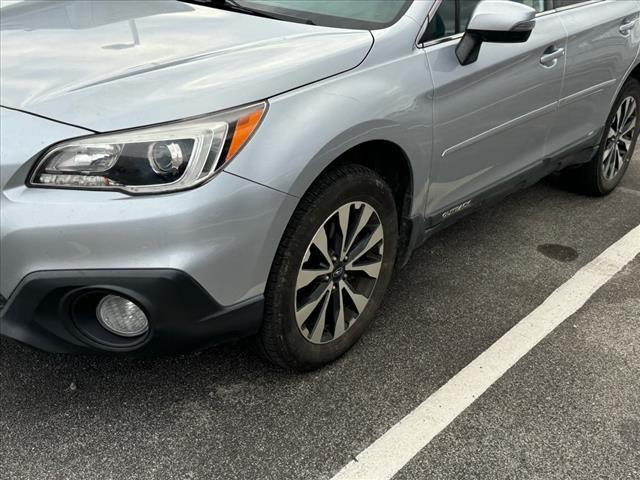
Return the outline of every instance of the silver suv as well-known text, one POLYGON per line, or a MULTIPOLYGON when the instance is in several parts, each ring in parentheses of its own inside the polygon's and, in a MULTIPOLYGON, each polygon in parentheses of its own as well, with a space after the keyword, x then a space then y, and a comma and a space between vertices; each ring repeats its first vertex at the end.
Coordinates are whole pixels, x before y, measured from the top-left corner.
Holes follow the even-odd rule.
POLYGON ((258 349, 270 360, 289 369, 308 370, 330 362, 346 352, 370 326, 394 270, 429 236, 484 204, 557 172, 587 195, 606 195, 618 185, 630 162, 640 126, 639 0, 415 0, 161 0, 129 1, 3 2, 1 12, 1 268, 2 334, 51 352, 153 353, 199 348, 243 336, 253 336, 258 349))

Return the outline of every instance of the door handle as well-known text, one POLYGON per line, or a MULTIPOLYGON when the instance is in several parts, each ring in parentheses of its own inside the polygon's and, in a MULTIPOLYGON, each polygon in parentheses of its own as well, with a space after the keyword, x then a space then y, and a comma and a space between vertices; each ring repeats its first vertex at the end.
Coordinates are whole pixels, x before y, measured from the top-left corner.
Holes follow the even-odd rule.
POLYGON ((540 62, 544 67, 548 68, 552 68, 556 66, 559 59, 565 55, 565 49, 563 48, 550 47, 541 58, 540 62))
POLYGON ((620 33, 624 35, 628 35, 633 28, 635 27, 638 22, 639 18, 635 18, 635 19, 629 21, 625 20, 625 23, 622 24, 619 29, 620 33))

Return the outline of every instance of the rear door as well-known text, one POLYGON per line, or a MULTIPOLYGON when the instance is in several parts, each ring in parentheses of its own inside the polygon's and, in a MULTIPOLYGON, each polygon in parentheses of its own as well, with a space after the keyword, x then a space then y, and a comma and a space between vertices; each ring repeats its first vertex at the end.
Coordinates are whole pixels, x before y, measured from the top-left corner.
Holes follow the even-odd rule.
POLYGON ((549 17, 558 17, 568 34, 566 73, 562 91, 557 120, 548 140, 546 154, 550 156, 562 151, 600 138, 605 123, 613 102, 637 55, 640 39, 640 2, 633 0, 554 0, 555 11, 549 17))
MULTIPOLYGON (((520 44, 483 44, 478 60, 471 65, 461 66, 456 58, 455 49, 477 2, 466 0, 444 0, 430 25, 434 38, 427 37, 424 45, 434 83, 434 156, 427 215, 432 225, 445 220, 480 202, 485 194, 493 193, 540 163, 544 156, 546 138, 555 121, 563 80, 565 58, 561 55, 552 62, 544 63, 545 55, 554 52, 561 53, 566 47, 566 33, 557 15, 541 15, 528 42, 520 44)), ((542 0, 522 0, 544 13, 547 4, 542 0)))

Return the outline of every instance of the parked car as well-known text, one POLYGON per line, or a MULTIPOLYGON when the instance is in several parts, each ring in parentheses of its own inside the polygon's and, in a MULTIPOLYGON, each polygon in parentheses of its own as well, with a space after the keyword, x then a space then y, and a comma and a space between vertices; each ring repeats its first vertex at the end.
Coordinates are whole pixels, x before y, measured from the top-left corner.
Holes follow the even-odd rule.
POLYGON ((309 370, 333 361, 351 348, 370 326, 396 267, 406 263, 412 251, 434 233, 483 205, 558 171, 588 195, 605 195, 614 190, 627 170, 638 137, 640 1, 581 0, 361 0, 92 1, 12 2, 1 9, 1 254, 2 334, 49 352, 143 354, 194 349, 249 335, 266 358, 286 368, 309 370))

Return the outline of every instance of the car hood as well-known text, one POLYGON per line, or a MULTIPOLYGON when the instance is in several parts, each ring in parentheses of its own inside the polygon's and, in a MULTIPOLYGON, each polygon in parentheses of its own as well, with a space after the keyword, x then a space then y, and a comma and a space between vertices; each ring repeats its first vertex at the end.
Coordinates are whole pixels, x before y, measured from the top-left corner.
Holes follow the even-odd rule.
POLYGON ((106 0, 100 1, 71 0, 67 1, 31 1, 2 7, 0 22, 1 66, 0 105, 36 114, 96 131, 105 131, 163 122, 221 110, 256 101, 350 70, 360 64, 371 49, 373 38, 370 32, 329 28, 264 18, 171 0, 127 1, 106 0))

